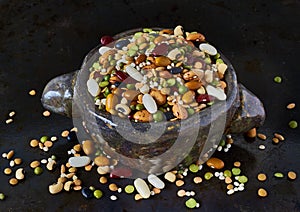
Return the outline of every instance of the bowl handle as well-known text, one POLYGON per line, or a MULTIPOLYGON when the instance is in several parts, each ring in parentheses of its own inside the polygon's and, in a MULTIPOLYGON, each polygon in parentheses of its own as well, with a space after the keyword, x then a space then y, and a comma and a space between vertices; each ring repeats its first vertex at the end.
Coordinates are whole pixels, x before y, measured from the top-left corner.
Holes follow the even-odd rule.
POLYGON ((51 111, 52 112, 70 117, 72 116, 72 104, 74 88, 76 77, 78 71, 74 71, 74 72, 69 73, 58 76, 49 81, 45 87, 42 94, 41 101, 44 108, 51 111))
POLYGON ((235 113, 231 122, 230 123, 229 127, 227 129, 226 133, 233 133, 235 134, 247 132, 249 130, 255 127, 259 127, 263 125, 265 118, 265 110, 263 105, 259 98, 256 96, 244 86, 243 85, 239 83, 239 92, 240 104, 235 113))

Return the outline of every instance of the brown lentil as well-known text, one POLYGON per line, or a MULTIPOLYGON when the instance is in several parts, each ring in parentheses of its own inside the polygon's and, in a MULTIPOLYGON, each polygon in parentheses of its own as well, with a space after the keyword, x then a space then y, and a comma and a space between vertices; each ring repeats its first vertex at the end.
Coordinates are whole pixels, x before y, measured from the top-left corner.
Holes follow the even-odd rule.
POLYGON ((287 109, 294 109, 296 105, 295 103, 291 103, 287 105, 287 109))
POLYGON ((105 176, 101 176, 99 179, 99 182, 102 184, 106 184, 107 182, 107 178, 105 176))
POLYGON ((228 184, 226 188, 229 190, 234 188, 234 185, 232 184, 228 184))
POLYGON ((68 130, 64 130, 63 132, 62 130, 61 136, 65 138, 69 135, 69 131, 68 130))
POLYGON ((258 191, 258 195, 261 197, 266 197, 268 195, 267 191, 263 188, 259 188, 258 191))
POLYGON ((82 183, 83 182, 79 179, 75 179, 73 182, 75 186, 80 186, 82 183))
POLYGON ((266 140, 267 138, 267 136, 265 134, 259 133, 258 132, 257 137, 262 140, 266 140))
POLYGON ((37 147, 39 145, 39 141, 36 139, 32 139, 30 142, 30 146, 33 147, 37 147))
POLYGON ((285 139, 282 135, 278 133, 274 133, 274 136, 280 140, 280 141, 284 141, 285 139))
POLYGON ((98 157, 94 158, 94 163, 98 166, 106 166, 110 165, 110 162, 108 158, 104 156, 96 156, 98 157))
POLYGON ((12 178, 9 180, 9 184, 13 185, 13 186, 17 184, 18 184, 18 180, 16 178, 12 178))
POLYGON ((76 152, 80 152, 81 150, 81 145, 79 144, 75 145, 74 144, 73 148, 76 152))
POLYGON ((257 175, 257 179, 260 181, 265 181, 267 178, 266 174, 262 173, 260 173, 257 175))
POLYGON ((109 190, 112 191, 117 191, 118 190, 118 186, 114 183, 111 183, 109 186, 109 190))
POLYGON ((293 180, 295 180, 297 178, 297 174, 293 171, 289 171, 288 174, 288 179, 293 180))
POLYGON ((12 173, 12 169, 10 168, 5 168, 4 170, 4 174, 9 175, 12 173))

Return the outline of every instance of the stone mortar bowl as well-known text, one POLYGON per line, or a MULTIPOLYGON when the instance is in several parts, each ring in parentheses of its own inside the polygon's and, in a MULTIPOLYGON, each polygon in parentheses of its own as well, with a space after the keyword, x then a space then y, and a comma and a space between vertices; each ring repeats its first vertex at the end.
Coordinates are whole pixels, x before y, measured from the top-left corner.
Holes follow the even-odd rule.
MULTIPOLYGON (((101 44, 88 53, 84 60, 80 70, 62 75, 51 80, 46 86, 42 95, 42 103, 45 108, 53 112, 73 118, 73 122, 75 127, 79 128, 77 135, 80 142, 87 139, 93 140, 95 151, 89 156, 93 158, 95 155, 104 153, 110 157, 119 160, 122 164, 146 173, 161 174, 175 167, 185 167, 194 162, 203 163, 210 158, 217 147, 222 135, 232 133, 243 133, 255 127, 259 127, 263 124, 265 117, 265 111, 263 105, 259 99, 241 84, 237 82, 236 72, 228 59, 218 51, 220 53, 223 60, 228 66, 225 76, 225 80, 227 83, 226 93, 227 97, 226 101, 217 103, 193 115, 185 120, 168 121, 163 123, 158 122, 150 124, 148 123, 128 122, 129 120, 113 116, 109 113, 95 109, 94 101, 88 92, 86 82, 89 75, 89 68, 94 60, 100 57, 98 51, 101 44), (130 141, 120 134, 118 129, 129 132, 130 136, 139 137, 141 141, 155 139, 155 142, 143 142, 139 143, 130 141), (151 133, 145 133, 151 128, 151 133), (161 134, 161 128, 165 130, 161 134), (157 134, 161 135, 157 138, 157 134)), ((130 30, 113 36, 115 40, 134 34, 135 32, 142 31, 142 28, 130 30)), ((160 30, 160 28, 154 28, 153 29, 160 30)))

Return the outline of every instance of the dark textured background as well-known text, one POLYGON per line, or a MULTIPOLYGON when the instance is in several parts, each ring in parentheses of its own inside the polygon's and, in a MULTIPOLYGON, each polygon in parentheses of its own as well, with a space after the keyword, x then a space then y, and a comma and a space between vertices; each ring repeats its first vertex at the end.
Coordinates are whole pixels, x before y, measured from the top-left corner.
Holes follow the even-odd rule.
MULTIPOLYGON (((299 91, 300 87, 299 79, 300 15, 300 4, 298 0, 266 1, 168 1, 164 0, 100 1, 31 1, 1 1, 0 2, 0 118, 0 154, 14 148, 17 157, 23 157, 27 180, 12 188, 8 183, 9 178, 3 174, 3 170, 8 164, 7 160, 0 158, 0 192, 6 193, 6 201, 0 201, 0 211, 11 210, 46 211, 61 210, 67 211, 82 210, 128 211, 143 210, 185 210, 184 202, 187 198, 177 198, 177 186, 168 184, 161 194, 146 200, 135 202, 132 195, 118 194, 119 199, 114 202, 108 199, 111 193, 105 186, 100 185, 96 174, 79 174, 85 185, 93 185, 105 191, 105 197, 100 200, 85 200, 79 192, 62 193, 57 195, 49 195, 47 187, 58 178, 58 170, 52 173, 46 171, 40 176, 35 176, 28 165, 32 160, 44 158, 55 153, 63 163, 67 158, 67 152, 73 145, 60 138, 48 154, 39 150, 30 148, 28 144, 30 139, 46 135, 60 135, 61 130, 72 128, 72 120, 52 113, 48 119, 41 115, 43 109, 39 100, 43 87, 53 77, 79 68, 86 53, 98 44, 100 37, 105 34, 112 35, 131 28, 156 26, 161 27, 174 27, 180 23, 188 31, 197 30, 204 33, 209 40, 228 57, 237 71, 238 79, 264 102, 267 114, 265 125, 258 130, 270 137, 267 141, 246 142, 242 136, 235 136, 235 144, 227 154, 217 153, 216 155, 224 160, 229 168, 234 160, 242 161, 242 170, 249 178, 245 191, 230 196, 226 195, 225 184, 215 179, 196 186, 192 183, 192 175, 185 179, 185 189, 197 191, 196 199, 201 203, 200 211, 300 211, 300 186, 299 179, 292 182, 285 179, 274 179, 273 172, 280 171, 286 174, 290 170, 294 170, 300 175, 299 169, 300 155, 299 129, 289 129, 287 124, 292 118, 300 122, 299 107, 289 112, 285 107, 290 101, 300 105, 299 91), (278 145, 273 145, 270 140, 273 132, 281 132, 287 139, 278 145), (17 113, 12 124, 6 126, 5 121, 11 109, 17 113), (256 175, 263 170, 269 177, 265 183, 256 181, 256 175), (263 199, 259 198, 256 193, 261 186, 268 190, 269 196, 263 199), (279 84, 273 83, 273 77, 277 75, 282 76, 283 82, 279 84), (33 88, 37 90, 37 96, 31 97, 26 93, 33 88), (266 144, 266 150, 262 151, 258 150, 258 144, 266 144)), ((117 184, 124 185, 133 182, 130 180, 114 180, 117 184)))

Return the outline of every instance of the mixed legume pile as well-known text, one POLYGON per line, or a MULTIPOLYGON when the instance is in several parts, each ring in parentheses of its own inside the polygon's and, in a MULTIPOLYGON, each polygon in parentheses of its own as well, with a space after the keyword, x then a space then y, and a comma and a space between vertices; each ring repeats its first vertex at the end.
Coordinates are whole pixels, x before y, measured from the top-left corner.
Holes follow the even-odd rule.
MULTIPOLYGON (((101 190, 105 184, 113 194, 108 197, 113 201, 119 200, 118 194, 124 192, 129 195, 134 195, 133 197, 136 201, 149 198, 154 195, 160 194, 162 189, 174 183, 178 188, 177 195, 181 198, 186 198, 184 204, 189 208, 196 208, 200 207, 200 201, 197 197, 197 191, 183 189, 186 184, 185 177, 189 174, 193 175, 193 182, 200 185, 204 180, 208 181, 214 178, 224 182, 226 186, 226 193, 229 195, 246 189, 246 185, 249 179, 241 168, 244 164, 239 161, 234 162, 232 166, 219 158, 213 157, 208 160, 203 166, 193 162, 189 167, 182 170, 173 170, 166 173, 162 176, 149 175, 146 179, 137 178, 130 183, 123 187, 114 182, 111 182, 113 178, 120 177, 127 177, 131 176, 131 170, 125 167, 118 166, 118 161, 113 160, 103 155, 98 155, 93 161, 88 157, 94 149, 91 141, 87 140, 81 144, 75 143, 72 149, 66 151, 69 156, 67 163, 59 162, 55 155, 51 155, 47 158, 38 159, 34 159, 29 163, 29 167, 25 166, 21 157, 12 149, 2 153, 2 158, 8 161, 8 165, 3 169, 3 173, 9 177, 8 182, 10 185, 15 186, 20 182, 25 180, 26 172, 31 171, 36 175, 42 175, 44 171, 52 171, 55 169, 60 168, 60 172, 56 181, 48 187, 50 194, 57 194, 63 191, 68 192, 72 190, 81 192, 84 197, 88 199, 93 198, 100 199, 104 196, 108 196, 101 190), (94 187, 88 184, 78 177, 82 171, 90 172, 96 166, 100 184, 94 187), (208 171, 202 171, 205 165, 208 171), (56 164, 61 164, 60 167, 56 164)), ((31 139, 28 144, 33 148, 39 149, 47 153, 58 140, 58 136, 48 136, 44 135, 39 138, 31 139)), ((99 104, 98 98, 106 97, 106 101, 109 94, 113 94, 113 83, 109 81, 116 73, 112 73, 103 81, 97 82, 97 86, 102 89, 96 99, 99 104), (104 81, 106 85, 101 87, 104 81), (108 88, 109 92, 105 93, 108 88)), ((228 152, 233 144, 232 136, 228 135, 222 140, 216 150, 221 151, 228 152)), ((272 175, 279 179, 286 178, 290 180, 295 180, 297 176, 296 172, 292 171, 285 173, 281 171, 277 171, 272 175)), ((61 131, 61 137, 71 142, 76 141, 75 129, 61 131)), ((141 110, 147 110, 151 115, 154 121, 160 121, 154 117, 157 112, 152 114, 147 109, 141 102, 130 108, 134 113, 141 110)), ((268 140, 268 137, 262 133, 257 133, 255 128, 249 131, 247 135, 252 138, 258 138, 263 141, 268 140)), ((285 137, 276 131, 270 139, 275 144, 285 141, 285 137)), ((198 91, 182 88, 185 92, 180 92, 176 77, 175 82, 179 97, 181 95, 181 101, 184 94, 191 91, 197 93, 193 98, 197 99, 196 95, 200 95, 198 91)), ((261 197, 267 197, 268 191, 264 188, 257 188, 257 194, 261 197)), ((266 173, 260 172, 257 176, 257 180, 264 182, 269 178, 266 173)), ((135 91, 132 86, 127 84, 121 96, 129 90, 135 91)), ((288 125, 292 128, 297 128, 297 121, 291 121, 288 125)), ((9 198, 5 194, 0 192, 0 201, 9 198)), ((169 104, 161 111, 165 114, 168 110, 172 110, 169 104)), ((290 102, 287 107, 289 110, 295 108, 295 104, 290 102)), ((15 112, 11 111, 8 116, 11 120, 15 115, 15 112)), ((123 112, 115 108, 118 114, 123 112)), ((28 94, 35 95, 34 90, 28 94)), ((208 92, 203 83, 204 88, 203 91, 208 92)), ((205 53, 207 58, 213 58, 205 53)), ((154 60, 160 56, 154 56, 154 60)), ((207 102, 205 107, 210 106, 207 102)), ((51 114, 45 113, 46 117, 51 114)), ((180 118, 175 115, 173 114, 175 118, 180 118)), ((165 71, 169 71, 167 66, 165 71)), ((157 100, 153 97, 157 105, 157 100)), ((191 107, 187 107, 188 112, 191 107)), ((139 121, 144 121, 137 119, 133 119, 139 121)))
POLYGON ((95 99, 95 103, 99 109, 104 110, 112 114, 138 122, 144 122, 182 119, 186 119, 191 115, 211 105, 216 101, 222 101, 226 100, 226 84, 224 77, 227 67, 221 58, 215 47, 206 42, 204 36, 199 32, 184 33, 182 26, 177 26, 174 30, 166 29, 159 31, 148 29, 138 32, 131 36, 125 37, 103 46, 99 50, 100 56, 97 62, 95 61, 90 69, 91 73, 87 82, 87 87, 89 92, 95 99))

